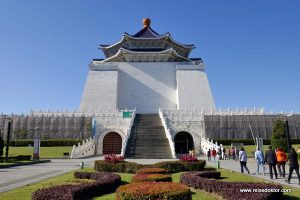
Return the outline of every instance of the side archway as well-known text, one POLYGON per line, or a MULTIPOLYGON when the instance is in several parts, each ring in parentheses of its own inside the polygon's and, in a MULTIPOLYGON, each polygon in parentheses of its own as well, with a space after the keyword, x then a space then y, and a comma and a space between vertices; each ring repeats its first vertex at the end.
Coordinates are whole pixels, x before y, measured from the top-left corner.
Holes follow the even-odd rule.
POLYGON ((122 138, 118 133, 114 132, 109 132, 111 133, 106 134, 103 139, 103 154, 121 154, 122 146, 122 138))
POLYGON ((194 148, 194 143, 193 138, 190 133, 183 131, 181 131, 176 134, 174 138, 175 148, 175 153, 178 154, 186 154, 190 152, 188 151, 194 148))

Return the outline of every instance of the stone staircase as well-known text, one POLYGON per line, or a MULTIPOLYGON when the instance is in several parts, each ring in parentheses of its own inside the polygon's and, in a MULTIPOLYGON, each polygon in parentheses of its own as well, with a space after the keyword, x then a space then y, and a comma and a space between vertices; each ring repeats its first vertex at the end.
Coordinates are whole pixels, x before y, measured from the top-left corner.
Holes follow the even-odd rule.
POLYGON ((126 152, 125 157, 128 158, 138 158, 157 159, 161 159, 172 158, 171 150, 160 118, 158 114, 136 114, 130 137, 127 144, 126 152))

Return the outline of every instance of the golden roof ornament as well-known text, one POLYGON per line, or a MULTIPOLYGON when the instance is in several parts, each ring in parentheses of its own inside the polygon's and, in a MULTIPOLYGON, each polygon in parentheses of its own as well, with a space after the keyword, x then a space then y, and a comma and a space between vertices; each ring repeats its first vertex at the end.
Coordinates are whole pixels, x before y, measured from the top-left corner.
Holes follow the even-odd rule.
POLYGON ((145 18, 144 17, 143 22, 144 27, 150 27, 151 21, 149 18, 145 18))

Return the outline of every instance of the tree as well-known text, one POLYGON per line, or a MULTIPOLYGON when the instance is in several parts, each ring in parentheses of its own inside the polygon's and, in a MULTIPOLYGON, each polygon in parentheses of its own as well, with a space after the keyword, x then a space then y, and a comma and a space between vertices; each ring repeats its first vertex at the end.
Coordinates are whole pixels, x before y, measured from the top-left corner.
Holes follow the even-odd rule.
POLYGON ((4 145, 4 141, 2 137, 0 135, 0 157, 2 157, 4 152, 3 151, 4 145))
POLYGON ((271 140, 271 144, 273 148, 281 148, 285 151, 289 150, 288 149, 287 138, 286 129, 284 121, 280 120, 276 120, 274 123, 271 140))

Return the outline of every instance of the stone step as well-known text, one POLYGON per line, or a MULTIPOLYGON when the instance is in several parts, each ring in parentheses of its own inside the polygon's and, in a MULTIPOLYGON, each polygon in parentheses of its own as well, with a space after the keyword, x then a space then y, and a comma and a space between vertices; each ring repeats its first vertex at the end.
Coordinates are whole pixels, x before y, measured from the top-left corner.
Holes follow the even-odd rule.
POLYGON ((169 145, 168 139, 166 137, 165 132, 158 114, 142 115, 144 114, 137 114, 132 128, 130 137, 127 146, 125 156, 127 158, 171 158, 171 151, 169 145))

